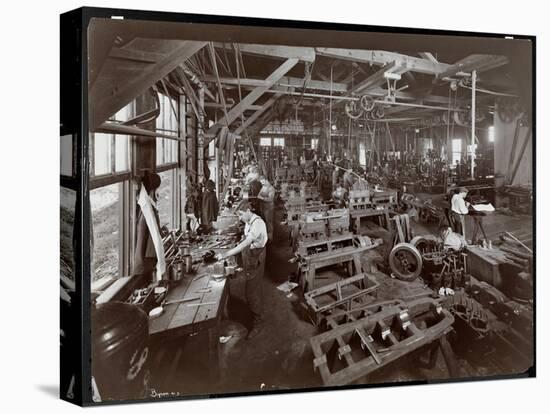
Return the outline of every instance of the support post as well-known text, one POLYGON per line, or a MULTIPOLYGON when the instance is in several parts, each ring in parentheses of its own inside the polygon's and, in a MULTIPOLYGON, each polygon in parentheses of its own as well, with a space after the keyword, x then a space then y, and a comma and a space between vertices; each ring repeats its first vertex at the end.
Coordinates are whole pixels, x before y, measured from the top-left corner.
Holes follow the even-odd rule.
POLYGON ((197 124, 197 163, 198 183, 203 182, 204 178, 204 134, 205 132, 203 128, 204 122, 204 88, 199 87, 198 91, 199 107, 198 115, 199 117, 197 124))
POLYGON ((470 153, 471 159, 471 164, 470 168, 471 178, 474 179, 474 161, 475 151, 474 147, 475 143, 475 130, 476 108, 476 88, 477 74, 476 70, 472 70, 472 93, 471 116, 471 149, 470 153))

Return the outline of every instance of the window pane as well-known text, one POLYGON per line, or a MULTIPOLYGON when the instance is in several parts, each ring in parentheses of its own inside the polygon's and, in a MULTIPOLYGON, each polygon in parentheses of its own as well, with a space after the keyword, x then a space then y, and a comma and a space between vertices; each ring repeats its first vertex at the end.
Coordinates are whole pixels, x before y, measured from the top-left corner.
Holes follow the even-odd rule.
POLYGON ((169 170, 159 174, 161 179, 161 183, 158 192, 158 197, 157 204, 159 213, 160 225, 162 226, 166 225, 169 229, 173 227, 172 214, 174 174, 174 170, 169 170))
POLYGON ((267 138, 263 137, 265 138, 260 138, 260 146, 271 146, 271 138, 267 138))
POLYGON ((165 139, 164 146, 164 163, 168 163, 171 162, 172 156, 172 149, 171 140, 167 139, 165 139))
POLYGON ((112 134, 95 133, 94 136, 94 175, 99 176, 97 175, 111 174, 111 154, 112 150, 111 145, 112 134))
POLYGON ((274 138, 273 141, 273 146, 279 146, 284 147, 285 138, 274 138))
POLYGON ((171 141, 172 151, 172 155, 171 162, 177 162, 178 160, 178 141, 172 140, 171 141))
POLYGON ((459 163, 461 159, 462 145, 462 139, 453 139, 452 142, 452 164, 456 164, 457 160, 459 163))
POLYGON ((165 138, 157 138, 156 141, 156 165, 161 165, 165 162, 163 157, 164 153, 163 146, 165 138))
POLYGON ((92 289, 99 284, 104 277, 117 277, 119 274, 119 239, 120 217, 119 204, 121 183, 116 183, 111 185, 92 190, 90 193, 90 198, 92 218, 93 244, 92 259, 92 289))
POLYGON ((115 135, 115 172, 129 171, 129 136, 121 135, 115 135))
POLYGON ((311 143, 311 149, 312 149, 316 150, 318 145, 318 138, 312 138, 311 143))
POLYGON ((124 122, 132 118, 133 116, 133 102, 131 102, 123 108, 116 113, 111 119, 113 119, 120 122, 124 122))
POLYGON ((494 142, 495 135, 494 126, 490 126, 488 129, 488 141, 490 142, 494 142))
POLYGON ((359 161, 360 165, 365 166, 366 166, 366 159, 365 144, 364 142, 360 142, 359 145, 359 161))
POLYGON ((68 176, 73 176, 72 167, 72 162, 73 164, 72 155, 72 135, 65 135, 61 136, 60 143, 60 171, 61 175, 68 176))

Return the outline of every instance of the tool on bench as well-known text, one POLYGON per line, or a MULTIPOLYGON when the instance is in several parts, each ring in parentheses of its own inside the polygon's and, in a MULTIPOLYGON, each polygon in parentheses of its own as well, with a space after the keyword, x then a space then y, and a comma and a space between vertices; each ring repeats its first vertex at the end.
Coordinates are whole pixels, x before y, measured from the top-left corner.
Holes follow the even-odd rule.
POLYGON ((203 302, 205 303, 201 303, 187 304, 188 307, 195 307, 207 305, 214 305, 218 303, 216 302, 203 302))
POLYGON ((160 316, 163 312, 165 307, 169 305, 180 303, 190 302, 196 300, 201 299, 200 295, 195 297, 187 298, 186 298, 170 301, 163 301, 159 306, 152 309, 149 313, 149 317, 151 318, 155 318, 160 316))

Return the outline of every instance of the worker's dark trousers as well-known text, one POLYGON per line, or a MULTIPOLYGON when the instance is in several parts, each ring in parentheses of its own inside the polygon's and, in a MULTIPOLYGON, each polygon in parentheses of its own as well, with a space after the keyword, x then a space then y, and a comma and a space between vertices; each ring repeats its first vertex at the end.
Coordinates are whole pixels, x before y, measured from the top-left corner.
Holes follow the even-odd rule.
POLYGON ((253 326, 260 325, 263 321, 263 297, 262 293, 263 287, 263 280, 265 261, 266 249, 264 247, 259 249, 253 249, 247 248, 242 252, 243 264, 246 279, 245 292, 246 299, 253 317, 253 326))
POLYGON ((272 202, 268 202, 264 201, 262 206, 263 210, 264 220, 266 224, 266 228, 268 235, 268 240, 271 241, 273 240, 273 227, 274 207, 274 203, 272 202))

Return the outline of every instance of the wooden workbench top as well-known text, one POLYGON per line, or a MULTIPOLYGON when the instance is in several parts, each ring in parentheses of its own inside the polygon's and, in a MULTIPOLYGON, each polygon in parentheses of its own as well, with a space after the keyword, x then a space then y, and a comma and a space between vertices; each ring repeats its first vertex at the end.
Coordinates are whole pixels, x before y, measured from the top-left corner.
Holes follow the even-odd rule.
POLYGON ((200 264, 198 268, 196 274, 184 277, 177 286, 170 288, 166 298, 166 302, 197 297, 201 298, 188 302, 169 304, 164 306, 164 312, 158 317, 149 321, 149 335, 154 336, 161 336, 168 335, 172 336, 185 335, 207 328, 216 323, 221 316, 227 294, 226 279, 217 282, 209 276, 214 273, 211 265, 200 264), (201 306, 195 306, 200 303, 213 303, 201 306), (196 293, 199 291, 205 291, 205 293, 196 293))

